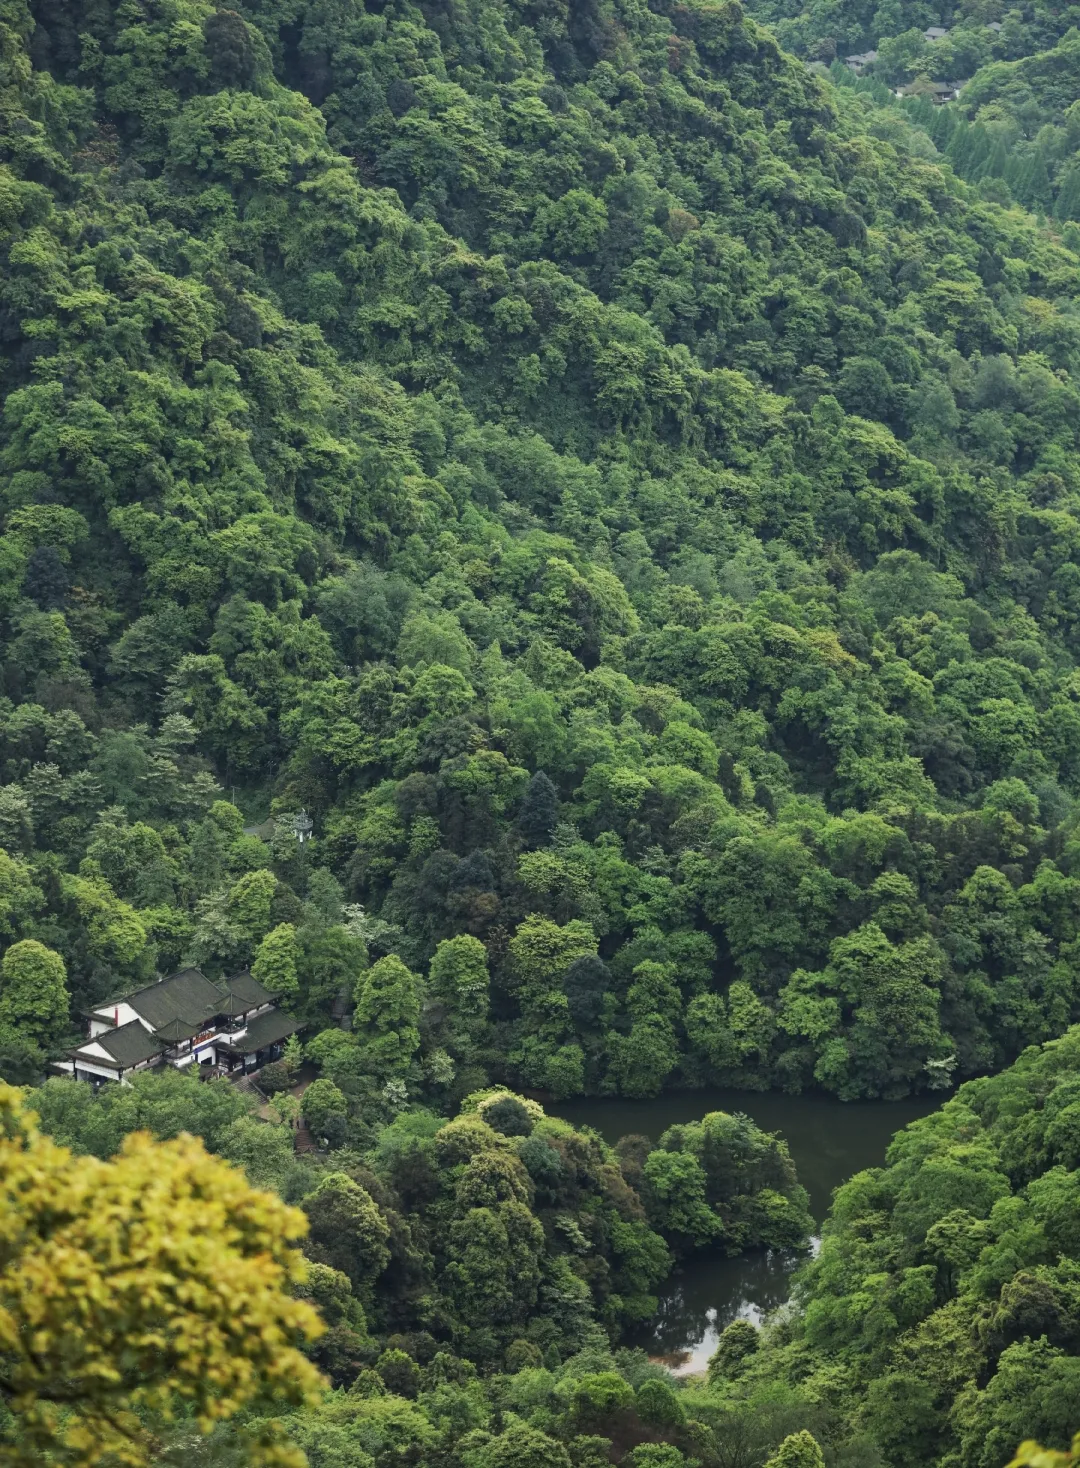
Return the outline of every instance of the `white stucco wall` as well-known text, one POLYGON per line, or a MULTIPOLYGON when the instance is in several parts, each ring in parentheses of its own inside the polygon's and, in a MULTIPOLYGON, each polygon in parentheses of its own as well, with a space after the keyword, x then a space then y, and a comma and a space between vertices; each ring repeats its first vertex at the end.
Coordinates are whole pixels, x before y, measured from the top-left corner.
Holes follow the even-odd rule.
POLYGON ((121 1002, 116 1004, 98 1007, 94 1013, 103 1017, 106 1022, 98 1025, 95 1020, 91 1019, 91 1038, 111 1028, 117 1028, 137 1019, 148 1032, 152 1032, 151 1026, 127 1003, 121 1002), (116 1015, 115 1024, 109 1023, 116 1015))

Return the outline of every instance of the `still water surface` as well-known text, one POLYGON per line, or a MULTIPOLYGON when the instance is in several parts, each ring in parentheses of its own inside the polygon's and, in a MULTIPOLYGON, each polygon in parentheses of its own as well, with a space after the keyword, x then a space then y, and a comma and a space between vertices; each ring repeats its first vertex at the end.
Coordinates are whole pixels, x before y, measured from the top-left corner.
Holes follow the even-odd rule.
MULTIPOLYGON (((787 1141, 801 1181, 809 1193, 811 1211, 819 1223, 827 1211, 833 1190, 859 1170, 883 1164, 888 1143, 899 1128, 937 1108, 943 1098, 922 1097, 898 1102, 844 1102, 822 1095, 791 1096, 728 1090, 709 1090, 674 1094, 648 1101, 596 1099, 562 1103, 548 1109, 574 1124, 595 1127, 610 1143, 631 1132, 657 1140, 670 1125, 697 1120, 710 1111, 744 1112, 765 1130, 781 1133, 787 1141)), ((730 1259, 712 1252, 700 1255, 675 1272, 660 1289, 658 1317, 634 1340, 681 1372, 703 1370, 721 1331, 737 1317, 757 1321, 788 1299, 791 1273, 806 1256, 789 1251, 758 1251, 730 1259)))

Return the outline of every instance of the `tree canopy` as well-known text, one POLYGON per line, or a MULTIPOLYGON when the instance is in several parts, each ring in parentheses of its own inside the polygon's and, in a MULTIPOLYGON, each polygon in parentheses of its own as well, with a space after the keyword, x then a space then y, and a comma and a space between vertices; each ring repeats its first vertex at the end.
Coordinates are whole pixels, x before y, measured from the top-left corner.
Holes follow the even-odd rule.
MULTIPOLYGON (((165 1419, 179 1405, 191 1412, 204 1433, 242 1409, 267 1412, 317 1399, 319 1376, 298 1347, 317 1338, 322 1327, 315 1310, 289 1293, 304 1277, 303 1257, 293 1245, 304 1235, 304 1219, 271 1194, 254 1192, 240 1172, 208 1156, 197 1140, 154 1142, 145 1133, 130 1133, 110 1161, 75 1155, 40 1134, 16 1089, 0 1088, 0 1186, 4 1195, 0 1274, 0 1385, 6 1409, 4 1458, 19 1465, 49 1461, 90 1465, 105 1456, 136 1466, 150 1461, 155 1439, 144 1429, 147 1413, 165 1419)), ((251 1436, 251 1460, 285 1467, 299 1460, 268 1424, 251 1436)))
MULTIPOLYGON (((261 1383, 303 1395, 316 1362, 331 1384, 318 1407, 290 1419, 313 1468, 752 1467, 846 1463, 994 1468, 1026 1437, 1064 1452, 1076 1379, 1071 1094, 1052 1057, 1072 1057, 1080 1011, 1080 131, 1074 10, 804 0, 490 0, 418 5, 410 1, 4 0, 0 36, 0 1076, 30 1085, 55 1144, 31 1142, 74 1198, 114 1188, 120 1216, 210 1213, 265 1254, 265 1358, 207 1362, 232 1327, 218 1317, 183 1351, 131 1306, 132 1355, 114 1388, 167 1455, 232 1455, 246 1432, 273 1448, 261 1383), (726 1333, 706 1384, 684 1391, 622 1344, 668 1270, 703 1249, 800 1248, 811 1223, 784 1141, 725 1111, 617 1149, 552 1117, 535 1097, 654 1097, 671 1087, 820 1088, 848 1101, 953 1091, 959 1095, 842 1194, 792 1314, 760 1341, 726 1333), (279 996, 302 1035, 262 1078, 272 1106, 225 1083, 163 1073, 97 1095, 56 1075, 90 1011, 187 964, 217 978, 248 969, 279 996), (304 1218, 310 1271, 301 1281, 286 1245, 304 1218), (182 1435, 217 1415, 231 1418, 192 1449, 182 1435), (315 1305, 328 1329, 304 1343, 315 1305)), ((40 1360, 105 1387, 115 1328, 45 1337, 40 1360)), ((115 1424, 79 1398, 69 1453, 125 1452, 115 1424)), ((26 1444, 61 1429, 30 1393, 26 1444)), ((192 1231, 190 1288, 214 1248, 192 1231)), ((82 1222, 92 1279, 105 1234, 82 1222)))
MULTIPOLYGON (((604 0, 577 17, 492 0, 438 19, 404 5, 215 10, 206 0, 162 0, 142 12, 18 2, 11 14, 4 298, 13 326, 0 356, 5 658, 0 754, 5 938, 41 944, 62 959, 72 1015, 188 961, 213 974, 250 965, 320 1038, 354 1002, 365 1017, 327 1076, 355 1104, 369 1091, 453 1106, 483 1083, 646 1097, 671 1084, 823 1086, 844 1096, 899 1095, 996 1067, 1080 1017, 1072 960, 1073 807, 1080 773, 1073 610, 1078 259, 1055 233, 967 187, 911 119, 888 125, 790 56, 749 15, 696 3, 670 14, 604 0), (991 896, 985 872, 1001 873, 1016 900, 991 896), (311 813, 313 840, 296 843, 299 810, 311 813)), ((20 1081, 70 1037, 54 1013, 6 1025, 0 1067, 20 1081)))

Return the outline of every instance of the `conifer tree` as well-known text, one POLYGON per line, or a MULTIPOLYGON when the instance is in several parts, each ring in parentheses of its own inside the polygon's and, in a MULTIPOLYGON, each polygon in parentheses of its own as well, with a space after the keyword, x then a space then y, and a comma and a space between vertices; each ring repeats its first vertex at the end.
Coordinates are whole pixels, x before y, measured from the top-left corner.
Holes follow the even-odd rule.
POLYGON ((532 777, 522 799, 518 819, 519 828, 527 844, 533 848, 545 847, 551 840, 558 818, 558 796, 555 786, 543 770, 538 770, 532 777))

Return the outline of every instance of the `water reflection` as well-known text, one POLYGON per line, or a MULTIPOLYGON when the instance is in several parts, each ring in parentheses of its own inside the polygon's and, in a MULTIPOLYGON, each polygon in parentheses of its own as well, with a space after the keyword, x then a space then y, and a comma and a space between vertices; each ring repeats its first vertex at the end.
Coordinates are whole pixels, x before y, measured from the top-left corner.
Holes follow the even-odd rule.
MULTIPOLYGON (((875 1102, 844 1103, 825 1095, 792 1097, 771 1093, 713 1090, 672 1094, 653 1101, 587 1100, 548 1108, 574 1124, 594 1126, 609 1142, 629 1133, 641 1133, 655 1140, 671 1125, 696 1120, 712 1110, 743 1111, 766 1130, 780 1132, 787 1140, 801 1181, 808 1190, 812 1214, 820 1221, 828 1209, 834 1189, 863 1168, 882 1165, 891 1136, 909 1122, 936 1109, 943 1097, 922 1097, 893 1103, 875 1102)), ((758 1322, 788 1299, 793 1272, 809 1255, 792 1251, 761 1251, 732 1258, 706 1252, 687 1261, 661 1286, 658 1315, 629 1341, 645 1348, 679 1374, 704 1370, 720 1332, 737 1317, 758 1322)))
POLYGON ((758 1323, 788 1299, 791 1273, 809 1256, 806 1252, 782 1251, 760 1251, 733 1258, 704 1255, 673 1274, 663 1288, 656 1318, 627 1341, 644 1348, 678 1374, 704 1371, 721 1331, 739 1317, 758 1323))

